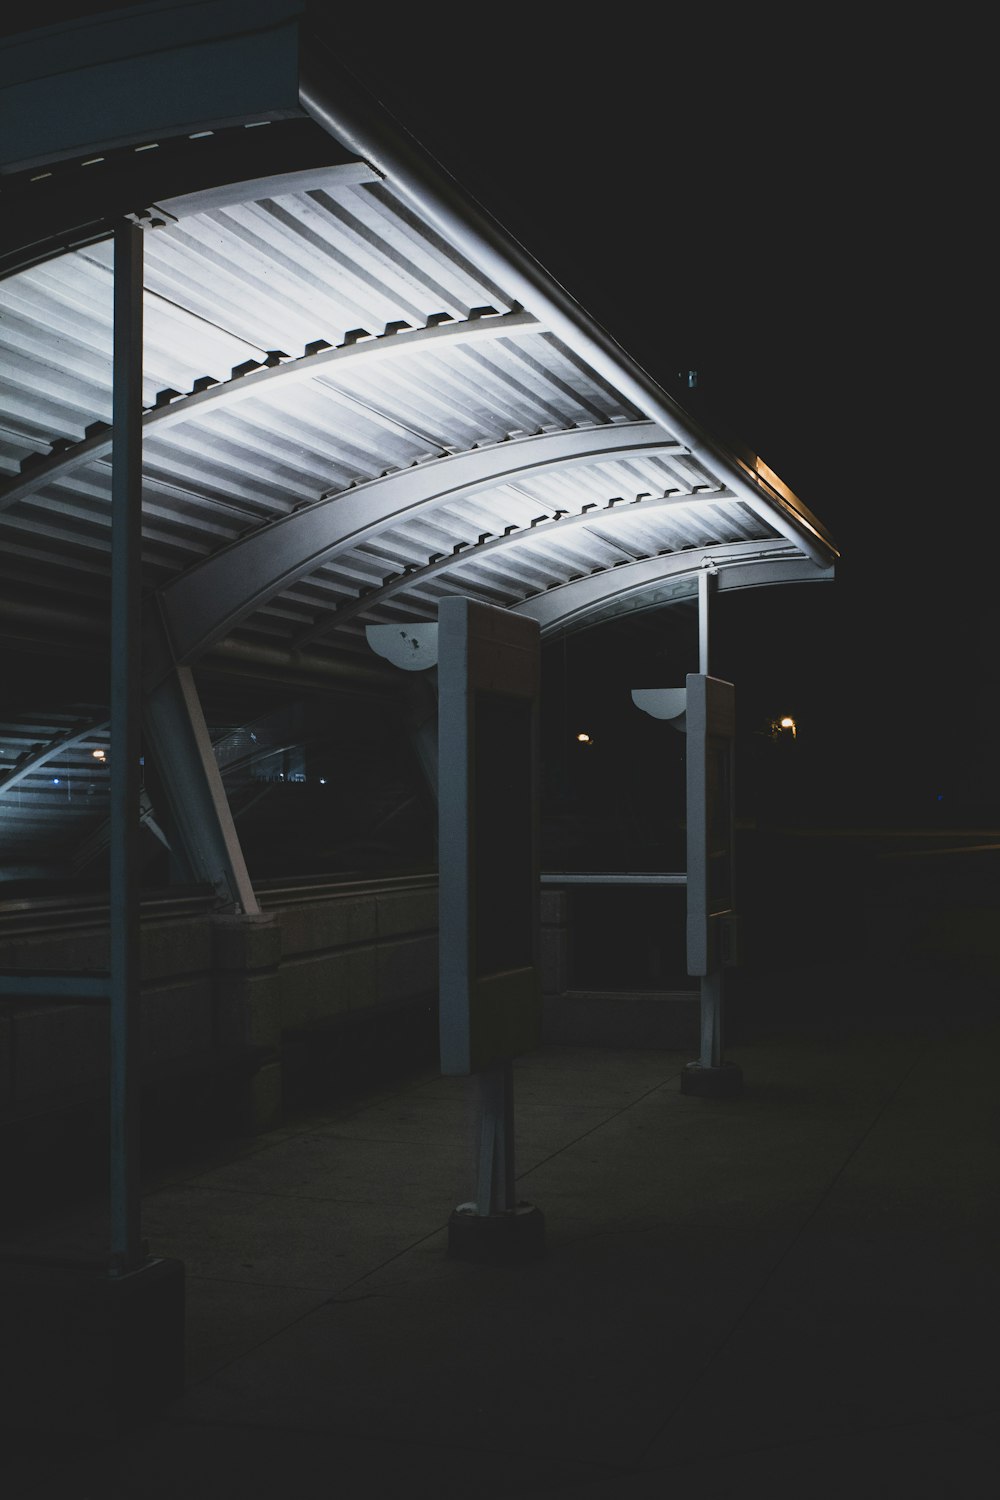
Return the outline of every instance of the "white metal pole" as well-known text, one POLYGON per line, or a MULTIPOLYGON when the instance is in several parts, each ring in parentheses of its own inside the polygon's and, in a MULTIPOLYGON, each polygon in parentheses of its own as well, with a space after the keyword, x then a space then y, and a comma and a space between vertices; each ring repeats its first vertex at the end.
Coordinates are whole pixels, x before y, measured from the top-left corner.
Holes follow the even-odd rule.
POLYGON ((511 1210, 514 1206, 513 1069, 511 1060, 506 1060, 477 1075, 480 1115, 479 1140, 479 1165, 476 1198, 477 1212, 481 1215, 493 1215, 511 1210))
POLYGON ((699 642, 699 674, 710 675, 710 585, 711 575, 708 568, 702 568, 698 574, 698 620, 699 642))
POLYGON ((722 1027, 723 969, 717 968, 700 978, 700 1018, 701 1028, 699 1064, 704 1068, 718 1068, 722 1062, 722 1027))
MULTIPOLYGON (((720 1067, 722 1059, 723 970, 719 966, 700 977, 700 1063, 703 1068, 720 1067)), ((712 576, 710 569, 702 568, 698 575, 699 674, 710 675, 710 619, 712 576)))

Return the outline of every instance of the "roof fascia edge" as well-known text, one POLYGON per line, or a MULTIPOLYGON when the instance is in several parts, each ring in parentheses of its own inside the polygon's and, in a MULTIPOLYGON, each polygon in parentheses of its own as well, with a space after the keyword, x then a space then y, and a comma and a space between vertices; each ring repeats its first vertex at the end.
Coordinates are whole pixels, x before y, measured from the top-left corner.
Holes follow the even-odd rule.
POLYGON ((757 512, 820 567, 826 568, 840 555, 822 525, 762 462, 748 463, 715 440, 622 349, 496 220, 461 191, 445 169, 392 119, 354 76, 332 58, 319 40, 304 49, 300 64, 300 102, 305 112, 349 150, 364 158, 423 216, 546 325, 564 343, 607 379, 620 393, 669 432, 682 431, 696 457, 700 448, 728 470, 741 494, 757 512))
POLYGON ((60 25, 14 35, 0 49, 0 172, 16 172, 92 151, 113 148, 137 139, 152 139, 252 120, 298 118, 297 68, 303 0, 205 0, 199 4, 144 4, 128 10, 100 12, 60 25))

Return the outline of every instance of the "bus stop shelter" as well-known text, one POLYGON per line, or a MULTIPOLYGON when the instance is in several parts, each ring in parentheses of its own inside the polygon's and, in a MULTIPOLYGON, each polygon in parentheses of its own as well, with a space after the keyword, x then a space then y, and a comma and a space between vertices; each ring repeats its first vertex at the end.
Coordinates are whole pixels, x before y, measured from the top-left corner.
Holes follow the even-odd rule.
MULTIPOLYGON (((832 579, 838 551, 823 525, 758 456, 719 441, 658 384, 358 84, 310 25, 310 8, 287 0, 139 7, 7 39, 1 53, 0 302, 6 373, 0 441, 0 605, 9 642, 41 663, 84 647, 108 653, 111 687, 107 716, 68 724, 59 704, 3 731, 3 861, 38 876, 61 868, 56 851, 104 832, 111 849, 112 962, 107 978, 77 980, 79 998, 108 997, 112 1019, 114 1274, 125 1277, 142 1265, 129 1117, 136 1044, 137 806, 155 832, 157 809, 140 803, 139 747, 154 760, 190 877, 212 887, 220 909, 250 917, 259 912, 197 690, 199 668, 386 687, 398 670, 370 649, 373 628, 398 631, 404 657, 452 595, 535 620, 543 639, 699 597, 705 638, 711 592, 832 579), (65 768, 85 757, 100 792, 86 809, 52 795, 65 768)), ((5 979, 5 994, 32 992, 24 975, 5 979)))

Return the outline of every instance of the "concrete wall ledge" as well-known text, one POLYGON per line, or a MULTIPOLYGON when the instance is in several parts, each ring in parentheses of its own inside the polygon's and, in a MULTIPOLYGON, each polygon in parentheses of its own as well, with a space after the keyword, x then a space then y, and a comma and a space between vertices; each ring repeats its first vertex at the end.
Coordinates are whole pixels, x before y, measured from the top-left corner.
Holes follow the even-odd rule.
MULTIPOLYGON (((421 1067, 436 1048, 437 955, 436 884, 423 878, 369 883, 366 890, 309 892, 253 917, 204 912, 142 921, 142 1138, 168 1151, 172 1138, 182 1147, 193 1129, 259 1132, 282 1123, 284 1078, 310 1053, 310 1035, 321 1037, 314 1077, 325 1076, 336 1092, 362 1072, 371 1077, 381 1049, 401 1067, 407 1046, 421 1067)), ((28 1188, 36 1169, 46 1180, 52 1155, 73 1157, 71 1176, 106 1175, 109 1038, 106 1005, 13 996, 0 1001, 0 1186, 28 1188), (80 1141, 82 1162, 70 1147, 80 1141)), ((107 907, 82 936, 73 912, 47 913, 44 933, 0 943, 0 965, 55 972, 107 968, 107 907)))

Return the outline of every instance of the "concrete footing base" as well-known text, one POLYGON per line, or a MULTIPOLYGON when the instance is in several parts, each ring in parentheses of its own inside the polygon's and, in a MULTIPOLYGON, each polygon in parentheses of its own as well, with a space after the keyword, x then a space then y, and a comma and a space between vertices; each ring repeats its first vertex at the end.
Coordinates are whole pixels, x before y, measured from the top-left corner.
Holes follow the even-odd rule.
POLYGON ((53 1262, 7 1261, 0 1263, 0 1325, 4 1330, 0 1353, 0 1427, 26 1432, 114 1437, 150 1421, 164 1404, 182 1395, 184 1384, 184 1267, 181 1261, 155 1258, 130 1274, 111 1278, 103 1268, 53 1262))
POLYGON ((498 1214, 480 1215, 471 1207, 460 1207, 451 1214, 448 1227, 448 1253, 450 1257, 479 1262, 528 1262, 542 1258, 545 1253, 544 1216, 539 1209, 523 1202, 511 1210, 498 1214))
POLYGON ((713 1067, 704 1067, 698 1062, 691 1062, 686 1065, 681 1075, 680 1093, 709 1098, 735 1098, 743 1092, 743 1072, 735 1063, 725 1062, 713 1067))

